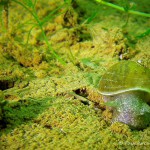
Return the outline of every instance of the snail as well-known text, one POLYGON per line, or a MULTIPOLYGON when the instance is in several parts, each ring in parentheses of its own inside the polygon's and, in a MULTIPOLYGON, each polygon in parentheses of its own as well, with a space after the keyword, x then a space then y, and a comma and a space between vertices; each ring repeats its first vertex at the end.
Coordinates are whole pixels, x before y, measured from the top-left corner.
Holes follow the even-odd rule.
POLYGON ((109 68, 107 72, 103 75, 99 83, 99 87, 98 89, 100 94, 102 94, 104 102, 113 110, 113 114, 112 123, 117 122, 121 122, 126 124, 130 126, 131 128, 136 129, 143 129, 147 127, 150 123, 150 73, 150 69, 146 68, 135 62, 131 61, 122 61, 118 63, 109 68))

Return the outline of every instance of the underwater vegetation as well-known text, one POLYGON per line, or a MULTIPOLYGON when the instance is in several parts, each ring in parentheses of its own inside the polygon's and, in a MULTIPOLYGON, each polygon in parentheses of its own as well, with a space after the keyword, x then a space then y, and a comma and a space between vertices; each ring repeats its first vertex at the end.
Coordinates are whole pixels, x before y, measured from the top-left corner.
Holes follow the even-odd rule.
MULTIPOLYGON (((13 2, 16 2, 14 3, 21 5, 25 10, 26 8, 27 12, 31 14, 35 20, 36 21, 34 25, 33 23, 31 29, 29 32, 28 38, 32 29, 38 26, 40 29, 42 33, 42 35, 46 44, 48 48, 47 55, 48 57, 48 53, 50 53, 51 52, 54 57, 56 57, 62 64, 66 63, 60 58, 62 57, 58 57, 60 56, 56 54, 51 45, 45 33, 43 27, 43 23, 44 25, 46 21, 47 23, 47 19, 55 12, 50 12, 52 13, 41 21, 38 16, 37 12, 35 8, 37 1, 37 0, 34 1, 30 0, 25 0, 21 1, 13 0, 13 2)), ((3 20, 5 28, 6 29, 8 30, 9 26, 9 13, 8 9, 10 1, 9 0, 5 1, 2 0, 0 4, 5 6, 4 7, 3 20)), ((27 42, 28 44, 28 40, 27 38, 27 42)))
POLYGON ((131 10, 129 10, 133 7, 132 6, 128 7, 121 7, 117 5, 115 5, 111 3, 101 0, 95 0, 98 2, 102 4, 116 9, 123 12, 127 12, 127 13, 141 16, 146 17, 150 17, 150 14, 137 11, 131 10))
POLYGON ((2 150, 19 149, 45 149, 66 149, 81 149, 85 150, 94 149, 98 150, 115 149, 128 149, 147 150, 150 146, 150 108, 149 104, 150 92, 149 82, 150 74, 149 70, 150 66, 150 49, 149 45, 150 41, 149 35, 150 31, 149 16, 149 0, 139 1, 141 0, 104 0, 44 0, 40 1, 36 0, 0 0, 0 106, 0 146, 2 150))

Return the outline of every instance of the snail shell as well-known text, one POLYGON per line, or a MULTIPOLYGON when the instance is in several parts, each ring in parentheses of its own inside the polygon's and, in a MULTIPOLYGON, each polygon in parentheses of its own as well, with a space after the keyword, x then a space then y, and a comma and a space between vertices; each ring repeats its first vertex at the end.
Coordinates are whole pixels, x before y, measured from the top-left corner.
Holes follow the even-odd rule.
POLYGON ((144 67, 135 62, 129 61, 122 61, 112 66, 102 77, 99 84, 99 93, 103 95, 104 100, 108 105, 112 107, 113 111, 113 118, 112 122, 117 122, 115 121, 122 122, 126 124, 127 124, 133 128, 140 129, 144 128, 149 125, 150 121, 150 105, 149 107, 150 101, 150 71, 148 68, 144 68, 144 67))

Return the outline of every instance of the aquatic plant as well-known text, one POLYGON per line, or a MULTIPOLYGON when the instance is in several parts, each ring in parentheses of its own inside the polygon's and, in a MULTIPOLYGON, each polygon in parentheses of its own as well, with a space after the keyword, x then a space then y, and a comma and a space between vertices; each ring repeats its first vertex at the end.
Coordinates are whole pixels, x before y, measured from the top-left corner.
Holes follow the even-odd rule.
MULTIPOLYGON (((51 52, 53 56, 59 60, 62 64, 65 64, 65 62, 55 51, 52 47, 44 31, 43 26, 45 22, 46 21, 47 21, 48 16, 41 21, 37 13, 37 11, 35 7, 37 2, 37 0, 35 0, 33 3, 32 0, 26 0, 24 3, 17 0, 11 0, 20 5, 28 11, 26 12, 28 12, 32 15, 36 22, 35 26, 34 24, 33 27, 32 26, 31 30, 36 26, 38 26, 39 27, 41 31, 45 42, 48 47, 48 51, 47 49, 46 53, 48 56, 50 51, 51 52)), ((55 10, 52 12, 51 12, 49 16, 50 16, 55 12, 57 11, 55 10)), ((57 10, 61 8, 62 8, 62 6, 57 9, 57 10)))
POLYGON ((111 106, 113 110, 113 118, 112 122, 122 122, 126 124, 127 124, 133 128, 140 129, 142 129, 148 126, 150 122, 149 114, 150 116, 150 105, 149 107, 150 101, 150 70, 147 68, 142 67, 142 66, 134 62, 130 61, 122 61, 112 66, 102 77, 100 81, 99 87, 99 91, 103 96, 103 98, 106 103, 106 105, 111 106))
MULTIPOLYGON (((143 17, 147 17, 150 18, 150 14, 148 13, 146 13, 138 11, 132 10, 132 7, 134 6, 130 6, 130 5, 127 1, 126 4, 124 7, 119 6, 115 4, 110 3, 102 0, 94 0, 97 2, 101 4, 106 6, 111 7, 122 12, 124 12, 128 15, 127 18, 125 25, 122 26, 124 27, 128 24, 129 14, 136 15, 143 17)), ((150 29, 148 29, 143 33, 140 34, 134 37, 137 39, 142 38, 150 34, 150 29)))
MULTIPOLYGON (((21 1, 17 0, 13 0, 10 2, 14 2, 19 5, 23 7, 27 12, 31 14, 35 21, 35 23, 33 23, 31 28, 29 32, 26 44, 27 46, 31 32, 34 29, 32 28, 38 27, 41 31, 43 38, 48 48, 46 51, 47 60, 49 60, 51 53, 54 58, 55 58, 60 62, 63 64, 66 64, 64 60, 57 54, 49 42, 44 30, 44 24, 50 20, 50 18, 52 18, 54 14, 55 13, 59 10, 67 5, 70 5, 71 1, 65 0, 64 3, 57 8, 51 12, 45 17, 41 19, 39 17, 36 8, 37 0, 25 0, 21 1)), ((3 7, 3 9, 1 11, 2 14, 1 21, 5 28, 6 29, 8 29, 9 22, 8 17, 8 9, 10 1, 8 0, 1 0, 0 3, 3 7)))
POLYGON ((125 8, 111 3, 101 0, 94 0, 102 4, 116 9, 123 12, 127 12, 127 13, 141 16, 146 17, 150 17, 150 14, 137 11, 131 10, 129 8, 125 8))

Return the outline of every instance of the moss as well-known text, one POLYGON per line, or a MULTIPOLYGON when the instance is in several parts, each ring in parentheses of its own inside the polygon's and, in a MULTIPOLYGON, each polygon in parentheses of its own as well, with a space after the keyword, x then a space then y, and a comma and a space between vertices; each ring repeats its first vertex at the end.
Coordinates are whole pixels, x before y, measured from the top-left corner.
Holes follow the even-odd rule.
POLYGON ((31 97, 31 96, 36 98, 40 97, 51 96, 55 96, 63 94, 66 94, 74 90, 79 89, 84 87, 88 84, 85 79, 83 74, 82 74, 75 72, 77 73, 72 76, 68 75, 60 77, 47 77, 43 79, 36 79, 30 82, 29 85, 30 91, 28 91, 25 97, 31 97), (71 84, 68 84, 69 83, 71 84))
POLYGON ((129 126, 126 125, 122 123, 118 122, 117 122, 113 124, 112 123, 111 128, 112 132, 117 132, 115 133, 123 134, 129 136, 132 134, 130 129, 129 126))
POLYGON ((6 126, 0 131, 4 132, 8 132, 13 129, 22 124, 30 121, 40 113, 46 108, 48 107, 47 101, 49 101, 53 100, 53 99, 49 97, 49 98, 42 99, 42 101, 37 99, 36 100, 32 99, 24 100, 20 100, 13 102, 7 102, 7 103, 3 109, 4 118, 5 124, 6 126))
POLYGON ((33 52, 33 50, 31 51, 28 50, 23 48, 20 44, 13 40, 12 37, 8 37, 8 41, 10 42, 4 43, 0 43, 3 45, 1 49, 2 53, 6 53, 4 54, 9 56, 10 57, 11 57, 17 61, 17 62, 26 67, 37 65, 41 63, 42 59, 42 54, 41 54, 37 51, 34 50, 33 52))
POLYGON ((74 9, 70 6, 68 7, 67 7, 63 9, 61 9, 61 14, 54 19, 55 22, 60 25, 60 23, 63 27, 72 28, 70 27, 75 27, 77 24, 78 19, 78 15, 75 11, 75 9, 74 9))
POLYGON ((1 138, 2 145, 2 149, 12 149, 12 148, 16 149, 20 148, 21 149, 33 149, 37 147, 40 149, 45 149, 45 147, 48 149, 69 149, 73 147, 73 149, 81 149, 79 148, 88 149, 99 149, 100 146, 102 150, 103 149, 110 149, 108 148, 116 149, 116 147, 121 150, 124 146, 124 149, 131 148, 138 149, 142 149, 144 144, 144 147, 148 148, 149 144, 148 140, 149 140, 149 134, 148 129, 139 132, 135 131, 131 131, 128 126, 120 123, 117 123, 109 127, 106 122, 102 119, 102 114, 100 113, 99 115, 92 109, 88 106, 83 104, 78 100, 72 99, 68 99, 61 97, 49 102, 50 106, 42 113, 38 117, 32 120, 35 123, 29 122, 31 123, 24 124, 14 129, 11 133, 2 135, 1 138), (144 141, 143 137, 148 139, 144 141))
POLYGON ((64 66, 54 59, 52 55, 47 51, 47 47, 44 41, 40 30, 36 27, 30 30, 35 23, 31 15, 20 6, 13 2, 10 4, 9 23, 9 36, 3 36, 4 31, 0 28, 1 35, 0 52, 0 81, 7 81, 11 84, 12 80, 14 85, 9 89, 4 90, 5 98, 9 103, 5 106, 6 122, 6 127, 1 130, 2 135, 0 141, 2 145, 2 149, 44 149, 97 149, 135 149, 140 150, 144 149, 149 149, 150 131, 149 127, 141 131, 131 130, 126 124, 116 123, 111 126, 110 121, 113 113, 103 105, 103 101, 96 88, 101 76, 107 68, 118 61, 122 53, 123 59, 142 60, 144 65, 149 67, 148 61, 149 41, 149 37, 141 39, 137 42, 129 44, 127 39, 129 35, 139 34, 146 30, 149 26, 148 22, 144 19, 130 16, 128 26, 125 31, 122 27, 126 22, 125 14, 119 14, 112 9, 108 9, 98 5, 91 1, 74 1, 73 5, 65 5, 55 12, 53 10, 59 7, 65 1, 59 0, 44 0, 37 3, 36 7, 40 20, 46 19, 43 25, 43 29, 57 54, 68 63, 64 66), (90 24, 86 24, 91 18, 93 11, 97 11, 95 19, 91 20, 90 24), (83 62, 83 60, 90 60, 90 66, 83 62), (54 14, 49 15, 52 11, 54 14), (132 48, 131 44, 135 45, 132 48), (48 52, 51 55, 47 56, 48 52))

